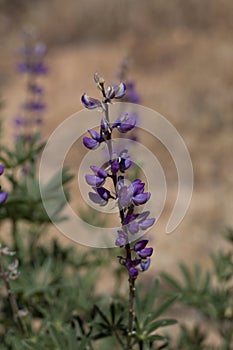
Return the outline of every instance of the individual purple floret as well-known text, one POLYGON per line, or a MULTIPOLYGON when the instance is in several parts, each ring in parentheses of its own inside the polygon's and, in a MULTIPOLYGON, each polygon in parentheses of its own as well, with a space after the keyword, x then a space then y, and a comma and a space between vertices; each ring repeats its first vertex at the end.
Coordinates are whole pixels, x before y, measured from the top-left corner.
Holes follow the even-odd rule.
MULTIPOLYGON (((8 193, 4 191, 0 192, 0 205, 2 205, 6 200, 8 196, 8 193)), ((0 177, 4 172, 4 165, 0 164, 0 177)), ((0 189, 1 191, 1 187, 0 185, 0 189)))
POLYGON ((98 187, 104 184, 105 181, 108 175, 107 172, 95 166, 92 166, 90 167, 94 173, 94 175, 90 174, 87 174, 85 177, 87 183, 91 186, 98 187))
POLYGON ((109 191, 103 187, 98 187, 100 188, 94 187, 92 188, 94 192, 89 192, 89 197, 91 201, 95 203, 100 205, 101 206, 105 206, 110 198, 113 198, 110 192, 111 191, 109 191))
POLYGON ((119 199, 119 203, 120 207, 124 208, 128 207, 131 203, 135 204, 136 206, 144 204, 149 200, 150 196, 150 192, 144 192, 144 187, 145 185, 141 180, 137 179, 132 183, 128 186, 123 185, 122 187, 121 185, 117 193, 119 199))
POLYGON ((114 129, 116 127, 121 133, 125 133, 131 130, 135 127, 136 123, 136 119, 134 114, 125 113, 125 114, 120 115, 114 123, 113 126, 114 129))
POLYGON ((89 96, 85 93, 82 95, 81 100, 85 108, 89 109, 93 109, 102 107, 104 110, 104 104, 109 103, 110 103, 112 99, 119 99, 124 96, 124 95, 126 91, 126 87, 124 83, 119 83, 118 85, 114 86, 108 86, 106 90, 104 87, 104 79, 97 74, 94 75, 94 79, 96 83, 98 88, 101 92, 103 96, 103 100, 102 103, 99 99, 93 98, 89 96))
POLYGON ((85 108, 89 109, 93 109, 97 108, 102 107, 102 102, 97 99, 93 98, 89 96, 85 93, 84 93, 81 98, 81 100, 85 108))
POLYGON ((89 137, 85 137, 83 138, 83 142, 84 146, 88 148, 89 149, 95 149, 99 147, 99 146, 104 140, 102 136, 94 130, 88 130, 89 134, 90 134, 91 138, 89 137))

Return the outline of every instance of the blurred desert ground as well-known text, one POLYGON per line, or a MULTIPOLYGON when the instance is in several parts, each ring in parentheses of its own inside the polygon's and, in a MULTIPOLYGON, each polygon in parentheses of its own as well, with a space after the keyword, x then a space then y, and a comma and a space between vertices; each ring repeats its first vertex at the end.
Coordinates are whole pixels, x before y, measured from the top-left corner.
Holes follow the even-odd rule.
MULTIPOLYGON (((177 274, 179 260, 183 260, 190 266, 194 260, 207 267, 211 264, 208 254, 223 245, 222 237, 226 226, 233 225, 233 179, 232 175, 233 169, 233 118, 233 43, 232 39, 233 29, 233 2, 229 0, 184 0, 162 1, 120 0, 116 1, 96 0, 7 1, 0 0, 0 27, 1 41, 0 64, 0 90, 5 106, 1 113, 6 127, 7 141, 12 140, 12 120, 25 96, 23 79, 15 72, 15 65, 18 58, 16 53, 22 42, 22 29, 32 27, 38 32, 39 39, 48 45, 47 63, 49 67, 49 77, 43 80, 46 87, 46 101, 48 106, 43 133, 47 138, 65 118, 82 109, 80 97, 83 92, 96 96, 97 92, 93 83, 93 72, 98 71, 110 82, 114 81, 116 72, 126 50, 130 54, 131 62, 129 75, 135 82, 142 99, 142 104, 161 113, 175 126, 184 139, 191 155, 194 171, 195 183, 191 205, 183 221, 171 236, 164 233, 165 226, 175 201, 177 188, 177 177, 174 165, 168 154, 163 147, 149 138, 140 141, 155 152, 163 167, 168 180, 168 196, 163 214, 149 235, 155 249, 152 266, 147 278, 163 269, 177 274)), ((82 156, 76 147, 69 155, 67 162, 75 173, 82 156)), ((73 185, 72 192, 73 201, 77 200, 77 191, 73 185)), ((70 244, 68 240, 63 238, 65 243, 70 244)))

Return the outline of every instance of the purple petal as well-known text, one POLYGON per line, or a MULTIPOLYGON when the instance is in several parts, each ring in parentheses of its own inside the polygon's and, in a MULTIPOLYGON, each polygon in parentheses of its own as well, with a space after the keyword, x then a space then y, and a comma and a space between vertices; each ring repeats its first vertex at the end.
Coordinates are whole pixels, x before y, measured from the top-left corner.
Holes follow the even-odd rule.
POLYGON ((128 113, 124 113, 120 115, 113 124, 112 128, 113 127, 114 128, 118 126, 125 121, 128 115, 128 113))
POLYGON ((143 193, 145 185, 140 179, 136 179, 138 180, 134 180, 131 184, 130 186, 132 187, 133 193, 134 196, 139 194, 143 193))
POLYGON ((99 133, 94 130, 90 130, 92 129, 88 130, 89 133, 91 137, 95 140, 99 142, 102 142, 103 140, 99 133))
POLYGON ((110 100, 114 98, 115 96, 115 91, 113 87, 112 86, 108 86, 107 90, 105 92, 107 101, 108 100, 110 100))
POLYGON ((0 195, 0 205, 4 203, 6 200, 8 196, 8 193, 6 192, 1 192, 0 195))
POLYGON ((115 245, 121 247, 125 246, 127 244, 127 240, 123 237, 118 237, 115 242, 115 245))
POLYGON ((94 149, 98 148, 99 144, 99 142, 93 139, 88 137, 85 137, 84 136, 83 141, 84 146, 88 148, 89 149, 94 149))
POLYGON ((133 201, 135 205, 140 205, 144 204, 148 201, 150 197, 150 193, 148 192, 144 193, 142 193, 137 195, 133 197, 133 201))
POLYGON ((136 123, 136 119, 134 115, 130 116, 128 116, 128 118, 124 121, 120 123, 117 127, 117 128, 121 133, 125 133, 131 130, 135 127, 136 123))
POLYGON ((106 171, 102 169, 97 167, 98 166, 90 166, 91 170, 99 177, 106 178, 108 175, 106 171))
POLYGON ((126 225, 137 218, 137 215, 135 214, 129 214, 131 215, 127 215, 124 220, 123 224, 126 225))
POLYGON ((123 186, 118 193, 119 201, 120 206, 124 208, 129 206, 130 203, 132 199, 132 193, 127 186, 123 186))
POLYGON ((117 230, 118 236, 118 237, 115 242, 116 245, 119 246, 123 246, 127 244, 128 242, 128 237, 127 233, 121 230, 119 230, 118 232, 117 230))
POLYGON ((123 97, 126 91, 126 86, 125 84, 121 82, 120 84, 115 87, 114 88, 115 94, 115 98, 118 98, 116 99, 123 97))
POLYGON ((155 219, 153 218, 149 218, 151 219, 147 219, 141 222, 140 225, 140 229, 145 230, 152 226, 155 222, 155 219))
POLYGON ((94 175, 89 174, 85 175, 85 177, 87 184, 91 186, 98 187, 102 185, 105 181, 105 179, 101 177, 99 177, 95 175, 94 175))
POLYGON ((139 224, 140 223, 146 219, 148 219, 146 218, 150 215, 150 211, 146 211, 141 213, 138 215, 139 224))
POLYGON ((115 174, 119 171, 120 167, 120 166, 117 160, 113 160, 111 163, 111 170, 113 174, 115 174))
POLYGON ((89 192, 89 194, 88 194, 91 201, 93 201, 95 203, 100 205, 101 206, 105 206, 107 203, 107 201, 106 201, 100 197, 98 193, 89 192))
POLYGON ((4 172, 4 167, 5 169, 4 165, 0 164, 0 174, 1 176, 4 172))
POLYGON ((150 265, 151 259, 149 258, 145 261, 141 261, 140 265, 143 272, 147 270, 148 270, 148 269, 150 265))
POLYGON ((126 170, 129 168, 130 168, 130 167, 132 163, 130 156, 128 156, 128 157, 123 160, 125 161, 122 160, 123 165, 122 166, 123 169, 126 170))
POLYGON ((138 233, 139 229, 139 225, 138 222, 134 221, 130 222, 128 225, 128 229, 131 234, 135 234, 138 233))
POLYGON ((138 275, 138 269, 134 267, 130 267, 132 268, 129 268, 128 272, 129 271, 130 278, 131 277, 137 277, 138 275))
POLYGON ((81 100, 84 106, 85 107, 89 109, 94 109, 98 107, 101 107, 102 106, 101 101, 100 101, 97 99, 93 98, 89 96, 85 93, 84 93, 81 98, 81 100))
POLYGON ((153 248, 149 247, 151 248, 145 248, 137 252, 137 253, 140 257, 144 259, 151 256, 153 252, 153 248))
POLYGON ((98 188, 96 190, 99 195, 103 200, 108 201, 111 197, 112 199, 112 197, 109 190, 106 189, 102 187, 98 188))
POLYGON ((135 243, 134 247, 134 251, 136 251, 136 252, 140 251, 145 248, 149 241, 147 240, 142 240, 138 241, 137 243, 135 243))

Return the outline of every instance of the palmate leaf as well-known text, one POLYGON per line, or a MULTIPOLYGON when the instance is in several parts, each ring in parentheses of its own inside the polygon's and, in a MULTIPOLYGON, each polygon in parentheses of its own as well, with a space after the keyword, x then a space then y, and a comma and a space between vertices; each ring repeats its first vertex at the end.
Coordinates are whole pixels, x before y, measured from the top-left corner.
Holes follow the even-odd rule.
POLYGON ((145 296, 139 296, 136 292, 136 318, 135 322, 136 326, 136 338, 139 343, 144 345, 146 348, 151 349, 151 345, 155 342, 164 342, 158 345, 157 349, 165 344, 167 344, 167 340, 165 336, 156 333, 159 328, 169 326, 176 324, 176 320, 172 319, 166 318, 159 319, 159 317, 165 313, 173 304, 177 299, 177 294, 164 300, 164 297, 161 297, 160 292, 159 281, 158 278, 145 296))
POLYGON ((177 323, 177 321, 173 319, 159 319, 161 320, 157 320, 151 323, 151 326, 150 324, 147 330, 148 335, 149 334, 155 331, 159 328, 173 325, 177 323))

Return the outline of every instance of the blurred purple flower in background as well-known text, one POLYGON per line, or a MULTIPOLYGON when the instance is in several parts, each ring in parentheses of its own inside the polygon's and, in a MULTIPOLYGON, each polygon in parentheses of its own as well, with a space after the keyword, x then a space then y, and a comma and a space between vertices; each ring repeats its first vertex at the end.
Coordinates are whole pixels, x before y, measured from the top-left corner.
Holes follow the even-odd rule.
POLYGON ((25 102, 21 106, 20 111, 14 121, 16 138, 16 142, 21 137, 25 137, 26 140, 30 140, 32 136, 35 132, 40 131, 41 124, 43 123, 43 115, 46 108, 46 105, 44 101, 44 88, 41 84, 42 77, 46 76, 48 72, 47 65, 44 63, 44 59, 47 52, 47 48, 45 44, 38 42, 35 35, 31 32, 24 32, 24 45, 19 49, 20 61, 17 65, 18 72, 26 76, 25 102))

